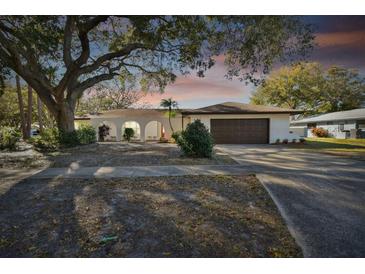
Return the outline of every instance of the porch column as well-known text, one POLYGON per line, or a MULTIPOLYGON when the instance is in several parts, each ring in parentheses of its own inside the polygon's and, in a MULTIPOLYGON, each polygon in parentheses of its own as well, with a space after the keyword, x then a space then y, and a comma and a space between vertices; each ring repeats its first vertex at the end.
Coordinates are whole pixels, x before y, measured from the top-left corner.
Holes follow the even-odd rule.
POLYGON ((118 124, 117 126, 116 124, 116 141, 120 142, 121 140, 121 134, 122 126, 118 124))
POLYGON ((139 123, 140 129, 140 140, 141 142, 145 142, 145 134, 146 126, 147 124, 143 122, 137 121, 139 123))

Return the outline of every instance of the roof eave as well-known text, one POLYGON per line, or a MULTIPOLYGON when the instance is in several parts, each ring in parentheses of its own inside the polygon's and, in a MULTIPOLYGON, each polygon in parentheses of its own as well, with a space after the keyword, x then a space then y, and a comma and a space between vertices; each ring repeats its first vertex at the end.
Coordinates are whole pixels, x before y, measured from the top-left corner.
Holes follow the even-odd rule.
POLYGON ((309 123, 326 122, 333 121, 337 121, 354 120, 360 120, 365 119, 365 117, 343 117, 345 118, 328 119, 313 120, 293 121, 292 120, 291 124, 296 124, 309 123))
POLYGON ((182 114, 187 115, 195 115, 195 114, 199 115, 203 115, 222 114, 226 114, 230 115, 235 114, 241 114, 239 115, 246 114, 300 114, 304 112, 302 111, 269 111, 253 112, 249 112, 245 111, 247 112, 182 112, 182 114))

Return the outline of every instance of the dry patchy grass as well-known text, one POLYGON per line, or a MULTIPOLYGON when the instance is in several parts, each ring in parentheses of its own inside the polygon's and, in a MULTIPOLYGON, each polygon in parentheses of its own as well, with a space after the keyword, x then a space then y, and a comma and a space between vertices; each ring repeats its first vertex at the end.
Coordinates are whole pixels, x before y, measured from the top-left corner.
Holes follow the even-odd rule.
POLYGON ((3 191, 0 197, 0 257, 7 257, 298 257, 302 255, 271 199, 254 175, 249 176, 202 176, 129 178, 114 180, 35 180, 29 179, 22 181, 3 191))

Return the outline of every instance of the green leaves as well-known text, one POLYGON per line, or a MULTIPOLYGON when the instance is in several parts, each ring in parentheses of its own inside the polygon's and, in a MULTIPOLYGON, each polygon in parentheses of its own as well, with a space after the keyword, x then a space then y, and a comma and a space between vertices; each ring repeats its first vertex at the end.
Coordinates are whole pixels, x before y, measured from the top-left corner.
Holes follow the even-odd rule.
POLYGON ((177 144, 185 155, 195 157, 200 157, 211 158, 213 153, 213 148, 214 144, 213 139, 209 131, 205 126, 200 120, 195 120, 195 121, 187 125, 186 129, 180 133, 174 134, 173 138, 174 138, 177 144))
POLYGON ((319 63, 298 63, 290 67, 286 66, 272 73, 265 82, 258 89, 251 98, 251 102, 255 104, 267 105, 271 105, 288 108, 299 109, 305 111, 305 114, 312 114, 347 110, 360 107, 364 99, 365 83, 364 78, 360 77, 356 71, 335 66, 330 67, 326 72, 319 63))

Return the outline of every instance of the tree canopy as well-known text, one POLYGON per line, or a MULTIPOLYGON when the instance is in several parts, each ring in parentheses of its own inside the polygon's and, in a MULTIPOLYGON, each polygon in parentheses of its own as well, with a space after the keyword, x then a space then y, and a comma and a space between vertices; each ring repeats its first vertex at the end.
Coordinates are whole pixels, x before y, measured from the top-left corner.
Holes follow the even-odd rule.
POLYGON ((123 85, 120 85, 116 80, 113 84, 99 83, 92 88, 85 91, 83 96, 79 100, 77 104, 76 111, 76 115, 81 115, 93 113, 98 113, 102 111, 127 108, 137 106, 142 107, 137 103, 146 95, 144 92, 135 90, 131 88, 127 88, 123 85))
POLYGON ((262 105, 270 105, 303 110, 307 115, 330 112, 348 110, 361 107, 365 97, 365 78, 361 77, 356 70, 343 68, 336 66, 332 66, 326 70, 318 63, 301 62, 291 66, 285 66, 273 72, 257 90, 251 98, 251 103, 262 105))
POLYGON ((204 76, 204 72, 214 65, 214 56, 224 54, 227 67, 227 77, 258 83, 260 72, 267 73, 275 62, 296 58, 305 55, 312 47, 313 36, 310 26, 303 23, 298 17, 286 16, 0 16, 0 67, 2 81, 12 71, 19 75, 33 88, 56 119, 59 129, 68 132, 74 131, 73 117, 77 100, 82 96, 83 92, 98 83, 119 76, 124 77, 126 82, 131 81, 137 82, 140 89, 145 91, 152 90, 163 91, 166 86, 175 80, 177 73, 184 74, 194 70, 199 76, 204 76))

